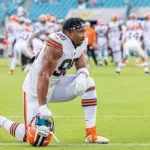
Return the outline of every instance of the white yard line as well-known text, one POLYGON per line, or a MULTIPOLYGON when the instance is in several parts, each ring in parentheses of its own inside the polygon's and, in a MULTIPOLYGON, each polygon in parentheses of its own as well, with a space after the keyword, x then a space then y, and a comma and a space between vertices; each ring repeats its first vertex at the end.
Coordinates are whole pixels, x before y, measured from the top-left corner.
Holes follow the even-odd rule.
MULTIPOLYGON (((142 143, 144 144, 140 143, 118 143, 102 144, 94 144, 90 143, 92 144, 80 143, 62 143, 58 144, 50 144, 49 147, 52 146, 57 146, 55 147, 59 146, 66 147, 64 146, 77 147, 83 147, 87 146, 90 147, 88 146, 95 147, 113 147, 111 146, 117 147, 115 146, 120 147, 149 147, 150 145, 150 143, 142 143)), ((30 145, 27 143, 21 143, 9 142, 11 143, 7 142, 0 142, 0 146, 21 146, 30 145)))
MULTIPOLYGON (((97 118, 150 118, 150 116, 97 116, 97 118)), ((84 116, 52 116, 55 118, 84 118, 84 116)), ((23 116, 7 116, 5 117, 12 118, 23 118, 23 116)))
MULTIPOLYGON (((123 101, 123 99, 119 100, 120 99, 116 99, 112 100, 114 99, 108 100, 110 99, 102 100, 104 99, 99 99, 100 102, 143 102, 141 103, 146 102, 148 102, 148 100, 138 100, 130 99, 132 100, 127 99, 129 100, 124 99, 123 101)), ((0 104, 2 102, 23 102, 23 100, 21 99, 19 100, 0 100, 0 104)))

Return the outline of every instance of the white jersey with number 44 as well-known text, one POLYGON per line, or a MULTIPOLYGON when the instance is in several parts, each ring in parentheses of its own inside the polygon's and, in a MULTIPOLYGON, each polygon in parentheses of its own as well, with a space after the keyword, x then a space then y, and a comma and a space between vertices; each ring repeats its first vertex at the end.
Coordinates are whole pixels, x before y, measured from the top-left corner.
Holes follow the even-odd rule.
POLYGON ((142 37, 143 37, 143 31, 141 30, 130 30, 126 32, 126 41, 133 40, 140 42, 142 37))

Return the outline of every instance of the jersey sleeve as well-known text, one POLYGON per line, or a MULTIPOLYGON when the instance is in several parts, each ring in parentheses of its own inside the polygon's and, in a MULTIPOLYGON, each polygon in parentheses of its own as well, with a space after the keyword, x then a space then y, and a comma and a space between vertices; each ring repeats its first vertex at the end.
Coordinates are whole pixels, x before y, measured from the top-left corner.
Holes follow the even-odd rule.
POLYGON ((46 45, 49 46, 53 47, 63 52, 62 40, 61 40, 60 36, 59 36, 55 33, 53 33, 49 35, 46 41, 46 45))

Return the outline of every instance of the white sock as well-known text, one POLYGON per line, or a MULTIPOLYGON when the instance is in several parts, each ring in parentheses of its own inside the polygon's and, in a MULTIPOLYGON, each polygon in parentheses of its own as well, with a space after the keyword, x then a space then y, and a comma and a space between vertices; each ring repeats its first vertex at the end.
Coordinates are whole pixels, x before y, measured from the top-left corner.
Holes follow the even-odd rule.
POLYGON ((13 59, 12 57, 8 57, 8 67, 10 67, 13 59))
POLYGON ((148 67, 144 67, 144 72, 149 72, 149 71, 148 67))
POLYGON ((137 56, 135 59, 136 64, 137 63, 139 62, 139 58, 137 56))
POLYGON ((0 126, 2 127, 9 133, 20 141, 23 141, 24 139, 25 132, 25 128, 23 124, 20 124, 7 119, 7 118, 0 116, 0 126))
POLYGON ((116 72, 120 72, 121 70, 122 69, 118 66, 116 70, 116 72))
POLYGON ((99 60, 98 63, 100 65, 102 65, 102 60, 99 60))
POLYGON ((88 106, 83 108, 85 113, 86 129, 87 128, 91 128, 95 126, 96 122, 96 118, 97 106, 88 106))
POLYGON ((84 110, 85 116, 86 128, 90 128, 95 126, 96 121, 97 105, 97 97, 96 90, 91 90, 93 91, 89 91, 85 93, 82 97, 82 106, 84 110))

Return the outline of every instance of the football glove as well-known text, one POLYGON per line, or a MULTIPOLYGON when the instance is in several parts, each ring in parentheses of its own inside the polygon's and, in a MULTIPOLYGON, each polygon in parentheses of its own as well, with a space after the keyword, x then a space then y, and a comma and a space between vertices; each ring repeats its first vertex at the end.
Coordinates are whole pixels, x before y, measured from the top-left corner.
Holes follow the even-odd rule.
POLYGON ((44 137, 48 136, 48 135, 50 132, 48 127, 44 126, 39 126, 36 130, 39 135, 44 137))
POLYGON ((39 113, 40 119, 50 120, 49 119, 51 118, 52 114, 50 110, 48 109, 46 104, 39 107, 39 113))
POLYGON ((86 79, 87 79, 85 75, 82 73, 80 73, 76 78, 72 84, 70 85, 75 85, 75 94, 79 96, 83 95, 85 92, 87 87, 86 84, 86 79))

